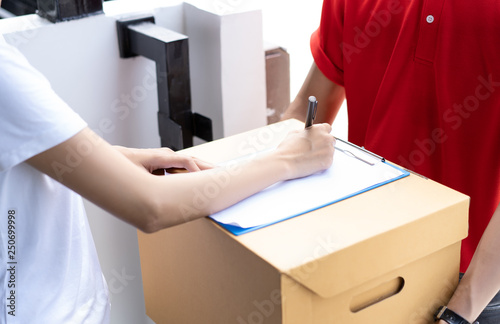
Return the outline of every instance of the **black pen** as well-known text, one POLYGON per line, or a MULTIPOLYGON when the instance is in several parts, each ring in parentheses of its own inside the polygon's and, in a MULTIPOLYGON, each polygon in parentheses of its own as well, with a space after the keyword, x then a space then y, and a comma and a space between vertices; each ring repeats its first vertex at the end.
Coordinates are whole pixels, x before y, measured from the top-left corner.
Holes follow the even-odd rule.
POLYGON ((315 97, 314 96, 310 96, 309 98, 308 107, 305 125, 305 128, 312 126, 314 120, 316 115, 317 109, 317 103, 318 103, 315 97))

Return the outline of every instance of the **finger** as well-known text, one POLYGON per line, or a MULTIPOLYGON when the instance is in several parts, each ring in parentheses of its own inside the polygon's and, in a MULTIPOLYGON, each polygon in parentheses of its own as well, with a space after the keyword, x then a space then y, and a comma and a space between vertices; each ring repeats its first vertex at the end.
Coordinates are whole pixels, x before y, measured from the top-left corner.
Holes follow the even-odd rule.
POLYGON ((201 170, 192 158, 188 156, 184 156, 179 154, 174 155, 176 156, 170 156, 169 159, 170 167, 181 168, 183 168, 190 172, 194 172, 199 171, 201 170))
POLYGON ((206 170, 214 168, 216 165, 212 163, 210 163, 206 161, 198 159, 194 159, 195 162, 200 169, 201 170, 206 170))
POLYGON ((332 130, 332 125, 327 123, 323 123, 321 124, 317 124, 318 126, 323 128, 326 132, 330 133, 332 130))
POLYGON ((198 171, 200 170, 194 162, 192 158, 180 155, 173 153, 175 154, 167 154, 169 155, 161 154, 157 154, 153 157, 149 159, 145 164, 144 162, 144 167, 152 172, 153 170, 162 169, 185 169, 189 171, 198 171))
POLYGON ((190 172, 196 172, 201 170, 199 166, 191 159, 187 160, 186 159, 186 163, 184 167, 184 168, 190 172))
POLYGON ((185 155, 179 154, 177 154, 177 157, 181 159, 180 161, 181 161, 186 169, 190 171, 197 171, 211 169, 215 167, 215 165, 206 161, 193 157, 185 155))
POLYGON ((176 153, 171 149, 166 147, 163 147, 159 148, 161 152, 162 150, 164 154, 165 153, 169 154, 176 153))

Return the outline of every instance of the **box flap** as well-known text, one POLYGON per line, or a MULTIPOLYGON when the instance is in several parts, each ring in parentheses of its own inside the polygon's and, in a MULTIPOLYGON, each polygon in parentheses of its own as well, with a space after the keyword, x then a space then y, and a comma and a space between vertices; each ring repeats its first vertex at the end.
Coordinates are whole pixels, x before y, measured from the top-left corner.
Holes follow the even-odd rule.
POLYGON ((432 253, 461 240, 467 236, 469 197, 435 182, 415 175, 405 178, 376 189, 312 212, 263 229, 234 238, 279 270, 323 297, 329 297, 362 284, 381 275, 432 253))

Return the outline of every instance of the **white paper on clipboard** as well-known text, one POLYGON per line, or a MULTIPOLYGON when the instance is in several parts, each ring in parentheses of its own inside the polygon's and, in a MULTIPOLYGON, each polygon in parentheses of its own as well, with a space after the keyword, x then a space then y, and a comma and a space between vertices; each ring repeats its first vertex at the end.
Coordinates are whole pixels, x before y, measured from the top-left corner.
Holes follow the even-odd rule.
POLYGON ((408 175, 408 172, 392 165, 380 158, 365 151, 358 147, 344 141, 337 140, 333 163, 331 167, 324 171, 307 177, 285 181, 275 184, 256 194, 226 209, 212 215, 210 217, 221 224, 225 224, 241 228, 260 227, 267 224, 272 224, 316 209, 347 198, 408 175))

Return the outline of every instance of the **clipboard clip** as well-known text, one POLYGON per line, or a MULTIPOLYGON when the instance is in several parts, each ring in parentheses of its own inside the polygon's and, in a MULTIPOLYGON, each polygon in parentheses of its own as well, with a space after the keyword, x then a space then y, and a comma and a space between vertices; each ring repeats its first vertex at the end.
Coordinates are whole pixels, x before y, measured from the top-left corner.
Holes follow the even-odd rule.
POLYGON ((358 156, 351 152, 352 151, 342 149, 336 146, 335 145, 335 149, 339 151, 344 153, 349 156, 357 159, 365 163, 371 165, 369 166, 373 166, 375 163, 369 161, 358 156))
MULTIPOLYGON (((385 162, 385 158, 382 157, 374 153, 369 151, 364 148, 336 137, 335 136, 336 141, 339 141, 345 144, 349 145, 358 150, 361 150, 362 152, 367 154, 381 161, 381 162, 385 162)), ((375 165, 376 164, 372 162, 365 159, 358 155, 357 155, 351 151, 344 149, 335 146, 335 149, 340 151, 351 157, 355 158, 361 161, 370 165, 371 166, 375 165)))

